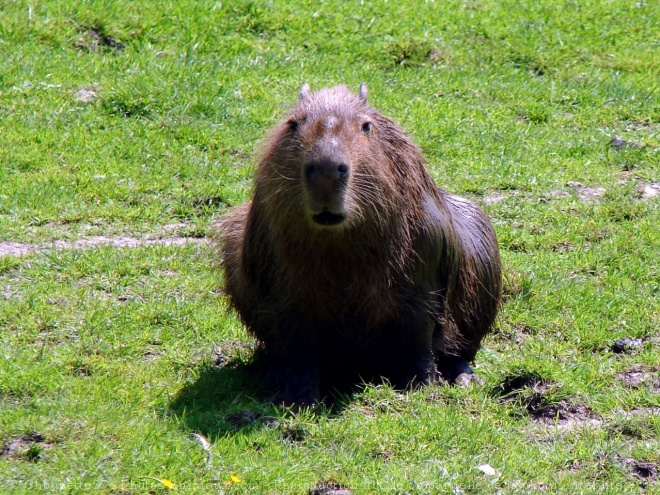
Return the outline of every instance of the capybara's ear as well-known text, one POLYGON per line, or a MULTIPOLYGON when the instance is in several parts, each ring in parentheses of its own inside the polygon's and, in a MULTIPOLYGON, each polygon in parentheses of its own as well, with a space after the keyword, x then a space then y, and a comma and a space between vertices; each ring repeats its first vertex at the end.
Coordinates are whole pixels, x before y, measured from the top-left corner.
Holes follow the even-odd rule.
POLYGON ((359 96, 361 100, 365 103, 367 103, 368 88, 366 83, 362 82, 360 85, 359 92, 359 96))
POLYGON ((308 99, 310 95, 310 89, 309 84, 305 83, 304 83, 301 88, 299 92, 299 101, 303 102, 301 101, 308 99))

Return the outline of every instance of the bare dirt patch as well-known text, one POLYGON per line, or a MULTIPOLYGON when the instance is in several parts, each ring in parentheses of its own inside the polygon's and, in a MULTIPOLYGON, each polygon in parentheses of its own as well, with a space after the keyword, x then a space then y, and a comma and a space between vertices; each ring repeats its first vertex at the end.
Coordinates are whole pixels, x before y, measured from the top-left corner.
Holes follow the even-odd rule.
POLYGON ((660 366, 637 366, 625 372, 616 375, 616 379, 629 388, 640 388, 644 386, 647 386, 654 390, 660 390, 660 366))
POLYGON ((620 354, 622 353, 629 354, 638 349, 643 345, 644 341, 641 339, 635 339, 628 337, 616 340, 611 346, 612 353, 620 354))
POLYGON ((594 199, 605 194, 606 190, 602 187, 598 187, 594 188, 585 186, 582 183, 573 181, 566 182, 566 186, 573 188, 577 194, 580 199, 584 201, 589 201, 594 199))
POLYGON ((505 378, 499 388, 499 395, 504 398, 514 395, 524 389, 534 389, 547 388, 548 382, 540 376, 533 373, 522 373, 510 376, 505 378))
POLYGON ((85 87, 80 88, 75 92, 74 97, 77 101, 81 103, 88 104, 93 103, 97 98, 97 91, 95 87, 91 86, 85 87))
POLYGON ((566 241, 565 241, 551 245, 552 250, 556 252, 568 252, 572 251, 576 248, 575 247, 566 241))
POLYGON ((483 202, 486 204, 493 204, 498 203, 506 199, 508 197, 499 191, 495 191, 495 192, 483 198, 483 202))
POLYGON ((4 241, 0 242, 0 257, 11 256, 19 257, 38 252, 42 252, 56 250, 75 250, 90 249, 103 246, 110 246, 120 248, 130 248, 159 245, 168 246, 182 246, 190 244, 202 244, 206 242, 205 238, 191 237, 180 237, 172 236, 153 238, 148 236, 140 237, 118 236, 113 237, 107 236, 91 236, 73 240, 57 240, 50 243, 40 244, 36 244, 8 241, 4 241))
MULTIPOLYGON (((553 198, 562 198, 569 197, 570 195, 569 191, 563 190, 551 190, 547 195, 548 197, 553 198)), ((542 201, 545 200, 547 201, 547 198, 543 198, 542 201)))
POLYGON ((561 401, 556 404, 541 404, 533 411, 532 416, 536 421, 561 427, 566 428, 581 426, 597 426, 602 424, 602 419, 591 410, 588 406, 581 404, 576 404, 565 401, 561 401))
POLYGON ((647 131, 657 129, 660 125, 659 123, 655 122, 651 118, 647 118, 641 120, 633 119, 623 122, 622 129, 627 132, 636 131, 647 131))
POLYGON ((215 367, 223 367, 229 365, 235 360, 244 358, 254 352, 254 347, 242 341, 229 341, 214 345, 213 349, 212 362, 215 367))
MULTIPOLYGON (((584 202, 591 202, 602 196, 606 193, 606 189, 599 187, 589 187, 579 182, 573 181, 569 181, 565 185, 572 189, 579 199, 584 202)), ((546 201, 550 198, 566 198, 571 196, 571 191, 563 189, 559 190, 552 190, 547 194, 545 198, 541 198, 541 201, 546 201)))
POLYGON ((94 25, 96 26, 82 27, 79 29, 81 36, 76 42, 74 46, 78 49, 91 52, 102 51, 114 51, 121 52, 125 47, 125 45, 116 39, 107 34, 105 30, 102 26, 94 25))
POLYGON ((660 466, 653 462, 628 458, 619 458, 618 461, 624 468, 627 471, 640 481, 644 487, 649 482, 654 482, 660 480, 660 466))
POLYGON ((0 450, 0 457, 6 457, 10 459, 21 459, 36 463, 42 459, 44 449, 50 448, 52 444, 48 443, 43 435, 37 432, 32 432, 11 438, 0 450))
POLYGON ((644 146, 643 144, 637 141, 629 141, 624 139, 617 135, 614 135, 610 143, 610 145, 614 150, 619 151, 623 149, 638 148, 643 148, 644 146))
POLYGON ((660 182, 654 182, 656 183, 641 184, 637 187, 637 191, 641 200, 648 200, 660 196, 660 182))
POLYGON ((353 495, 352 491, 346 487, 334 481, 325 481, 314 486, 308 491, 308 495, 353 495))
POLYGON ((578 426, 591 425, 595 426, 601 424, 602 420, 586 405, 564 400, 559 401, 553 400, 551 392, 558 387, 554 384, 537 375, 525 373, 507 377, 498 388, 496 392, 502 402, 520 404, 526 414, 530 416, 535 422, 567 428, 578 426))
POLYGON ((622 411, 621 414, 628 417, 653 416, 660 416, 660 407, 641 407, 626 411, 622 411))
POLYGON ((546 402, 545 395, 554 385, 537 375, 522 373, 522 374, 510 376, 506 378, 495 392, 504 403, 518 402, 524 408, 525 412, 533 416, 546 402))
POLYGON ((0 257, 9 256, 17 256, 15 257, 23 256, 35 251, 35 246, 31 244, 9 241, 0 242, 0 257))
POLYGON ((510 190, 505 192, 503 191, 495 191, 489 195, 483 197, 483 203, 488 204, 495 204, 503 201, 513 196, 519 196, 521 191, 515 190, 510 190))

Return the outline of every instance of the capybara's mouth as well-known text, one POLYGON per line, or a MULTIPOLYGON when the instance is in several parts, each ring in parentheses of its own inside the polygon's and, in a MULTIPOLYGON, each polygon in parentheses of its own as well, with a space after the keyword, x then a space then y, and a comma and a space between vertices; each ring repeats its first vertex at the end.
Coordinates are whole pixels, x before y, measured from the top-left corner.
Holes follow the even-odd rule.
POLYGON ((329 211, 324 211, 320 213, 312 216, 312 220, 316 223, 320 225, 327 226, 333 226, 341 224, 345 220, 345 216, 341 214, 333 213, 329 211))

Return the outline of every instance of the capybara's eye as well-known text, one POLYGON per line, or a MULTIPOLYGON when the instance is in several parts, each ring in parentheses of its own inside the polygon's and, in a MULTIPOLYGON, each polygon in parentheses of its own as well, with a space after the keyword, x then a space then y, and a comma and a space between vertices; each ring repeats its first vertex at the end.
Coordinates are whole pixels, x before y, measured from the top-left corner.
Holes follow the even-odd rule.
POLYGON ((290 129, 295 132, 296 131, 297 131, 299 127, 299 123, 297 121, 293 120, 289 120, 288 123, 290 129))
POLYGON ((370 131, 371 127, 371 122, 367 121, 368 122, 363 123, 361 128, 362 132, 368 133, 370 131))

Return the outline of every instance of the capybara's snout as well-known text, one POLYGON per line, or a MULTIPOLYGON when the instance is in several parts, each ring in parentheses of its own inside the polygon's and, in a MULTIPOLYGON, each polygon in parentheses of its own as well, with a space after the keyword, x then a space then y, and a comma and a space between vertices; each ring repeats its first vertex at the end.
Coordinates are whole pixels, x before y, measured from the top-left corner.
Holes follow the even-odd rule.
POLYGON ((346 186, 350 172, 350 168, 348 164, 343 161, 338 161, 330 159, 313 160, 305 164, 304 169, 304 175, 308 187, 315 188, 329 188, 334 191, 338 192, 346 186))
POLYGON ((350 170, 348 164, 343 162, 338 162, 328 159, 309 162, 305 166, 305 177, 308 182, 311 183, 318 180, 327 180, 341 182, 345 182, 348 178, 350 170))
POLYGON ((317 224, 327 226, 337 225, 343 222, 345 218, 345 195, 350 173, 350 167, 347 161, 326 156, 307 161, 303 166, 303 170, 309 210, 312 216, 312 220, 317 224))

